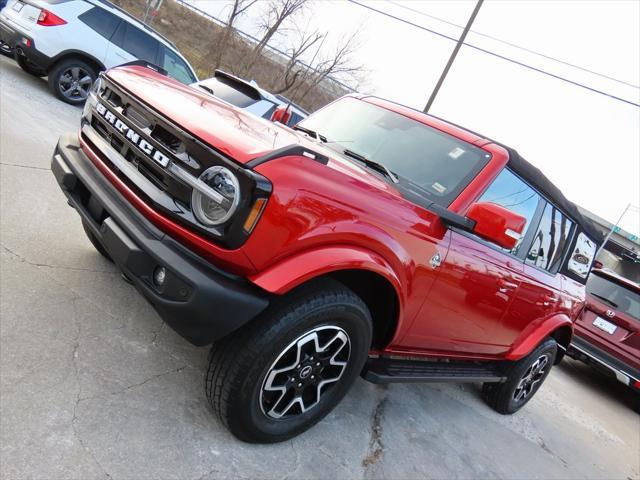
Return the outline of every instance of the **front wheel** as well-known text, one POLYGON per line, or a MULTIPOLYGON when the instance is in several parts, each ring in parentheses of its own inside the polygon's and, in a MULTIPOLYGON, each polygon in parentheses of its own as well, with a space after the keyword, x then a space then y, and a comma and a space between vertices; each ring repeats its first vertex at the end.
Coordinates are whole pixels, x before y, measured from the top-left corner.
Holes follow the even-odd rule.
POLYGON ((333 409, 344 396, 362 370, 370 347, 372 331, 370 312, 360 298, 340 283, 325 278, 302 287, 275 301, 268 311, 249 325, 217 343, 212 349, 205 381, 205 389, 209 402, 222 421, 236 437, 244 441, 258 443, 271 443, 287 440, 305 431, 319 421, 333 409))
POLYGON ((512 364, 507 371, 507 380, 503 383, 485 383, 482 390, 482 394, 488 405, 500 414, 514 414, 530 401, 546 379, 555 361, 557 350, 557 344, 554 339, 548 338, 527 356, 512 364))

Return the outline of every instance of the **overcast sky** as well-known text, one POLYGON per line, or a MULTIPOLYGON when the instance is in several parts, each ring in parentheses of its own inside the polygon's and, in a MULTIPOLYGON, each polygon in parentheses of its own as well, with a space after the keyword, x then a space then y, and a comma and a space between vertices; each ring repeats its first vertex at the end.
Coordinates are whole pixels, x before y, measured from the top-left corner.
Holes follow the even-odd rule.
MULTIPOLYGON (((435 114, 514 147, 558 185, 569 199, 612 222, 618 218, 628 203, 640 206, 640 109, 463 46, 431 110, 435 114)), ((640 90, 529 53, 478 34, 486 34, 635 85, 640 85, 640 1, 489 1, 481 7, 467 42, 640 104, 640 90)), ((330 32, 334 41, 358 28, 362 31, 358 59, 369 71, 365 89, 371 93, 417 108, 423 108, 454 46, 452 42, 343 0, 315 0, 298 20, 302 24, 330 32)), ((452 23, 464 26, 476 1, 382 1, 360 0, 375 8, 454 37, 460 36, 461 29, 421 14, 435 16, 452 23)), ((265 3, 252 8, 241 21, 240 28, 254 34, 265 3)), ((228 0, 192 0, 199 7, 224 18, 228 0)), ((640 213, 629 211, 620 225, 631 233, 640 234, 640 213)), ((289 38, 282 36, 274 42, 285 48, 289 38)))

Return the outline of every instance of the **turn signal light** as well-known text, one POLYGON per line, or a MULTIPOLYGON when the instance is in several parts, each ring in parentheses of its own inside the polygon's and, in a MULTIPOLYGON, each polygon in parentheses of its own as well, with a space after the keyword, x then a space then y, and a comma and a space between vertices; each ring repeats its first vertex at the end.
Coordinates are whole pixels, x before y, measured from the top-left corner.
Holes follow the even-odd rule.
POLYGON ((66 24, 67 22, 63 19, 54 14, 46 9, 42 9, 40 13, 39 17, 36 24, 43 26, 57 26, 66 24))
POLYGON ((265 207, 267 202, 267 198, 258 198, 255 202, 244 224, 243 229, 247 234, 251 233, 257 223, 265 207))

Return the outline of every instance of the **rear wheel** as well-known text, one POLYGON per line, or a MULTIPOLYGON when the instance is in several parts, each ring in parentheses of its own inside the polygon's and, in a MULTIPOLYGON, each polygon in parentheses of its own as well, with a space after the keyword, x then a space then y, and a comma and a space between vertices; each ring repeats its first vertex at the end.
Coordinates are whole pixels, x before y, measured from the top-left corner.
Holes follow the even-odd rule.
POLYGON ((72 58, 63 60, 54 66, 49 73, 48 81, 50 89, 54 95, 64 102, 75 105, 83 104, 88 97, 91 87, 97 76, 96 72, 91 66, 79 59, 72 58))
POLYGON ((505 383, 484 383, 482 391, 483 396, 488 405, 501 414, 513 414, 522 408, 537 392, 547 377, 554 363, 557 352, 557 342, 552 339, 547 339, 527 356, 511 365, 507 372, 508 377, 505 383))
POLYGON ((16 61, 21 68, 26 72, 30 74, 35 76, 40 77, 46 76, 46 72, 30 62, 27 58, 21 55, 16 55, 16 61))
POLYGON ((370 347, 372 331, 370 313, 360 298, 340 283, 330 280, 320 280, 295 290, 285 297, 277 299, 267 312, 246 327, 217 343, 211 351, 210 362, 205 381, 206 394, 211 405, 222 421, 237 438, 248 442, 271 443, 286 440, 307 430, 331 411, 344 396, 362 370, 370 347))

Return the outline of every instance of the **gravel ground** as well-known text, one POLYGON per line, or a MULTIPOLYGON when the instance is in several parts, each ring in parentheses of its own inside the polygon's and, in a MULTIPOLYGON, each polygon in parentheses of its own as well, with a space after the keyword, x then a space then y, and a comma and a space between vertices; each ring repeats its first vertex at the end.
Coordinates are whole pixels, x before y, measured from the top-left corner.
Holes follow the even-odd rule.
POLYGON ((247 445, 235 440, 209 411, 202 387, 207 350, 190 346, 167 327, 110 263, 103 260, 86 240, 76 213, 68 207, 49 170, 50 155, 60 134, 78 127, 80 110, 57 101, 48 93, 45 81, 25 74, 8 58, 0 58, 0 378, 0 476, 7 479, 180 478, 190 479, 237 478, 635 478, 640 477, 640 416, 631 410, 628 393, 622 386, 571 360, 555 369, 536 398, 519 415, 500 417, 481 402, 478 385, 394 385, 384 388, 359 380, 342 404, 315 428, 290 442, 268 446, 247 445))

